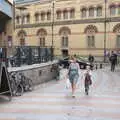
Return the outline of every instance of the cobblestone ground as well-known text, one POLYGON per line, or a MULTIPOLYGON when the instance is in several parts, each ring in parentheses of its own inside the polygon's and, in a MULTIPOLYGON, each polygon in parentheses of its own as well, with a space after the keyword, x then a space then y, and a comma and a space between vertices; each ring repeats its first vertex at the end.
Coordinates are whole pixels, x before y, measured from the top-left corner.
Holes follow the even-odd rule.
POLYGON ((93 71, 93 83, 90 89, 90 93, 87 97, 84 93, 84 82, 82 79, 80 82, 78 87, 77 85, 76 95, 75 99, 71 97, 71 90, 70 88, 66 89, 66 81, 65 77, 66 73, 66 70, 62 70, 61 73, 62 73, 61 80, 57 81, 54 80, 50 82, 37 86, 33 92, 26 93, 22 96, 18 97, 14 97, 10 103, 6 100, 2 98, 0 98, 0 120, 120 120, 120 71, 118 68, 114 73, 110 71, 108 67, 106 69, 98 70, 93 71))

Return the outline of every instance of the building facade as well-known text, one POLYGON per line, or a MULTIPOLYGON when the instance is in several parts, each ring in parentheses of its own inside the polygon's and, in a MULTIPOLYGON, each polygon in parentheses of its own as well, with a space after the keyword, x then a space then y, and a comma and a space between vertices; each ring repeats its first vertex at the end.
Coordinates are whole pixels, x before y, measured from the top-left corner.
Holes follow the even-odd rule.
POLYGON ((95 56, 103 56, 108 52, 112 50, 116 50, 119 51, 120 49, 120 0, 64 0, 24 0, 23 2, 19 0, 16 0, 16 8, 19 8, 23 7, 27 9, 16 9, 16 26, 15 37, 14 41, 15 45, 21 45, 44 46, 53 46, 55 55, 72 55, 74 54, 82 56, 86 56, 89 54, 91 54, 95 56))
POLYGON ((7 52, 9 55, 11 50, 13 39, 13 11, 14 7, 13 2, 12 0, 0 0, 0 48, 6 48, 8 49, 7 52))

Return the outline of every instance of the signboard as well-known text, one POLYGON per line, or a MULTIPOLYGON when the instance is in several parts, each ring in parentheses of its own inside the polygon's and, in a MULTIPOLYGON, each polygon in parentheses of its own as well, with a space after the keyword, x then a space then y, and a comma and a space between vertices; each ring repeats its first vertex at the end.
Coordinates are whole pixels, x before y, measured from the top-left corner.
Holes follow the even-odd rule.
POLYGON ((10 81, 9 80, 7 68, 6 69, 5 63, 0 63, 0 95, 9 95, 10 96, 10 100, 12 95, 11 90, 10 81))

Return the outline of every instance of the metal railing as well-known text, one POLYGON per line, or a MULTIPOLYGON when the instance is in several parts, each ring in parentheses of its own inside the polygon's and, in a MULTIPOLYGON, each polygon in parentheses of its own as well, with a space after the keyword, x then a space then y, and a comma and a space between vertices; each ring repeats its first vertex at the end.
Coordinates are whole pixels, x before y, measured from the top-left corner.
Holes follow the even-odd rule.
POLYGON ((12 56, 11 54, 8 58, 7 53, 7 49, 5 48, 1 48, 2 50, 0 52, 0 61, 2 61, 6 62, 6 65, 9 66, 9 65, 13 67, 19 67, 23 65, 28 65, 41 63, 43 62, 47 62, 53 60, 53 49, 52 47, 48 47, 32 46, 16 46, 12 48, 13 50, 12 56))

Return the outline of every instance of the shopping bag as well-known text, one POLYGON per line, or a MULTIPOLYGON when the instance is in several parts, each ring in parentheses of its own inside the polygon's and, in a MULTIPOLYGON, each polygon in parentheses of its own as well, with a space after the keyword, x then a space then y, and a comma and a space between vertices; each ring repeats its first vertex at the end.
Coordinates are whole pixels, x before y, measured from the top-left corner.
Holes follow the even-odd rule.
POLYGON ((71 84, 69 79, 67 77, 66 83, 66 87, 67 89, 70 88, 71 84))

